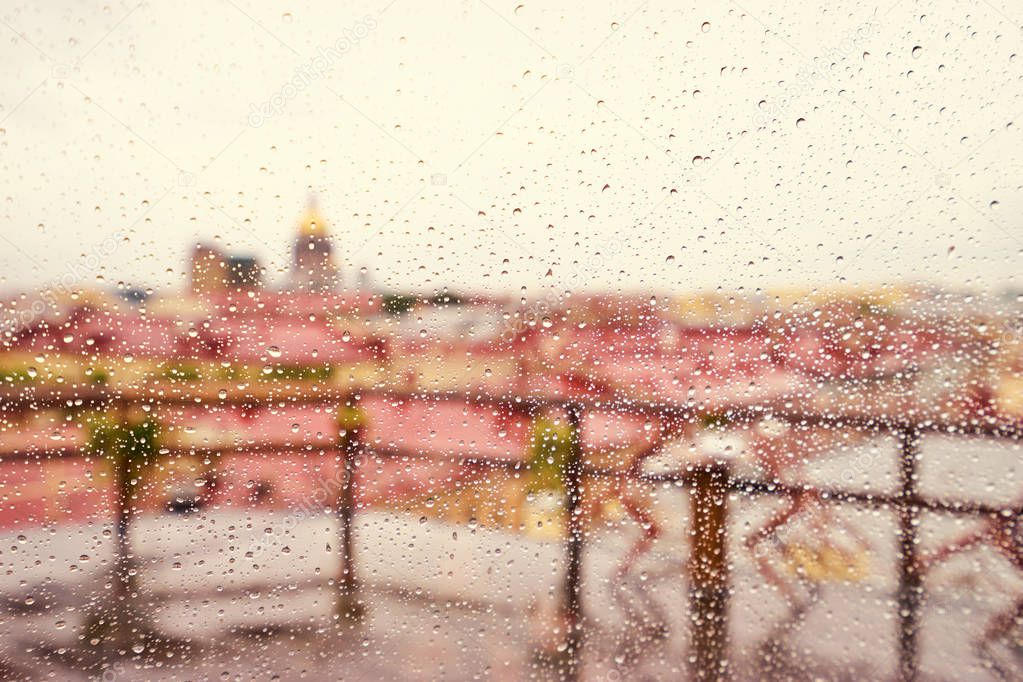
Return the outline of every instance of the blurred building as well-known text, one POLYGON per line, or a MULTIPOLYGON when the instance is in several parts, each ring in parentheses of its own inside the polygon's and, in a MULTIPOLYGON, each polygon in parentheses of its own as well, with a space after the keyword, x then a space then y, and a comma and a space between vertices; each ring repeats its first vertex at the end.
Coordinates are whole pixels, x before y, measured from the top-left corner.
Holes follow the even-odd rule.
POLYGON ((226 284, 227 276, 227 265, 225 255, 215 247, 203 244, 197 244, 193 249, 190 259, 190 283, 191 291, 196 295, 212 293, 223 290, 226 284))
POLYGON ((290 278, 291 289, 308 291, 331 291, 339 288, 341 282, 339 270, 333 259, 333 248, 329 233, 329 225, 319 212, 314 198, 311 198, 307 209, 298 222, 297 235, 294 242, 290 278))
POLYGON ((257 258, 249 256, 228 256, 227 263, 227 284, 229 289, 257 289, 263 287, 263 270, 257 258))
POLYGON ((205 244, 197 244, 193 250, 190 261, 190 283, 192 293, 197 296, 206 296, 227 291, 257 289, 263 287, 263 269, 256 257, 227 254, 215 247, 205 244))

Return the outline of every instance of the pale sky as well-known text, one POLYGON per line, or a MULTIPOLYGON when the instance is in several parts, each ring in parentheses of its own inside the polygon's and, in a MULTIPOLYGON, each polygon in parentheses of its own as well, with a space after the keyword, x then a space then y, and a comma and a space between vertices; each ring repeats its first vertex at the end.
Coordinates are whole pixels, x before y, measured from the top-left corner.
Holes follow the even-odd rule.
POLYGON ((258 255, 277 279, 287 262, 295 222, 312 190, 332 225, 338 254, 351 279, 360 265, 372 269, 376 283, 393 288, 507 291, 646 289, 657 291, 920 280, 956 286, 1017 286, 1023 239, 1023 86, 1023 6, 1007 0, 852 3, 750 0, 684 6, 667 0, 562 3, 387 0, 313 3, 225 0, 90 3, 50 1, 10 4, 0 10, 0 166, 3 174, 0 291, 42 287, 70 271, 82 281, 181 286, 190 245, 216 238, 229 250, 258 255))

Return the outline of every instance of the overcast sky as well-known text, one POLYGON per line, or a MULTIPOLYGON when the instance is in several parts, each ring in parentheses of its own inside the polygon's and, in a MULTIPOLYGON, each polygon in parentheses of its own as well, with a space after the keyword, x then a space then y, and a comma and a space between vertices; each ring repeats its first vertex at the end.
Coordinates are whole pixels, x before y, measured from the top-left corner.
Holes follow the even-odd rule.
POLYGON ((85 284, 101 278, 164 287, 183 284, 187 252, 197 240, 219 240, 226 249, 260 256, 275 280, 286 266, 295 222, 312 190, 331 223, 340 260, 350 274, 365 265, 381 286, 541 292, 545 288, 686 290, 920 280, 952 285, 1016 286, 1023 245, 1023 136, 1018 118, 1023 109, 1023 6, 1007 0, 847 4, 750 0, 684 6, 663 0, 602 3, 390 0, 318 3, 233 0, 86 3, 49 0, 0 9, 0 167, 3 173, 0 290, 41 287, 72 270, 85 284))

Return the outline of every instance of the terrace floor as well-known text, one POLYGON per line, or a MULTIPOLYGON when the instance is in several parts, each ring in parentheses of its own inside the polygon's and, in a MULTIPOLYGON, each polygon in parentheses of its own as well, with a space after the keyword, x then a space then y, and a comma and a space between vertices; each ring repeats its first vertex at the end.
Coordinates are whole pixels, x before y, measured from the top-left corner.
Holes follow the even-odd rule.
MULTIPOLYGON (((109 533, 99 526, 58 527, 11 534, 0 540, 0 591, 8 600, 0 619, 0 675, 6 679, 207 680, 558 679, 558 672, 535 658, 545 608, 555 605, 564 563, 561 544, 381 511, 366 512, 356 517, 357 559, 369 613, 361 624, 339 623, 332 615, 333 591, 328 579, 336 573, 336 527, 330 516, 295 522, 284 513, 223 511, 142 517, 133 540, 140 559, 141 602, 161 632, 199 645, 190 655, 155 658, 144 654, 77 672, 59 651, 74 645, 87 605, 101 600, 112 547, 109 533)), ((788 604, 764 584, 741 549, 734 549, 731 651, 737 679, 889 679, 896 666, 894 583, 888 575, 895 548, 879 542, 872 561, 878 573, 858 583, 826 583, 809 613, 772 647, 767 642, 782 631, 788 604)), ((672 489, 658 498, 667 517, 676 519, 657 549, 627 582, 610 579, 634 528, 628 527, 590 534, 585 555, 583 600, 587 617, 582 680, 675 679, 685 675, 687 663, 686 589, 684 575, 685 494, 672 489)), ((973 654, 968 641, 1005 597, 966 585, 938 590, 924 608, 922 679, 996 679, 973 654)), ((872 538, 891 538, 891 518, 871 512, 858 519, 872 538)), ((748 527, 763 510, 735 503, 734 529, 748 527)))

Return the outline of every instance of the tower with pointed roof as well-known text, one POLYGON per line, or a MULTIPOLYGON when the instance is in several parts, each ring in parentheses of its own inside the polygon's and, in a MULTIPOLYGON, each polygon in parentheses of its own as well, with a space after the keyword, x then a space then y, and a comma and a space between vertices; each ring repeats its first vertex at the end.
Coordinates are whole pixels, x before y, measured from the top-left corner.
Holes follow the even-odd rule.
POLYGON ((290 280, 292 288, 307 291, 328 291, 336 289, 340 284, 340 273, 333 259, 333 249, 329 233, 329 225, 319 212, 315 197, 311 196, 306 210, 299 220, 297 227, 297 233, 293 247, 292 264, 290 280))

